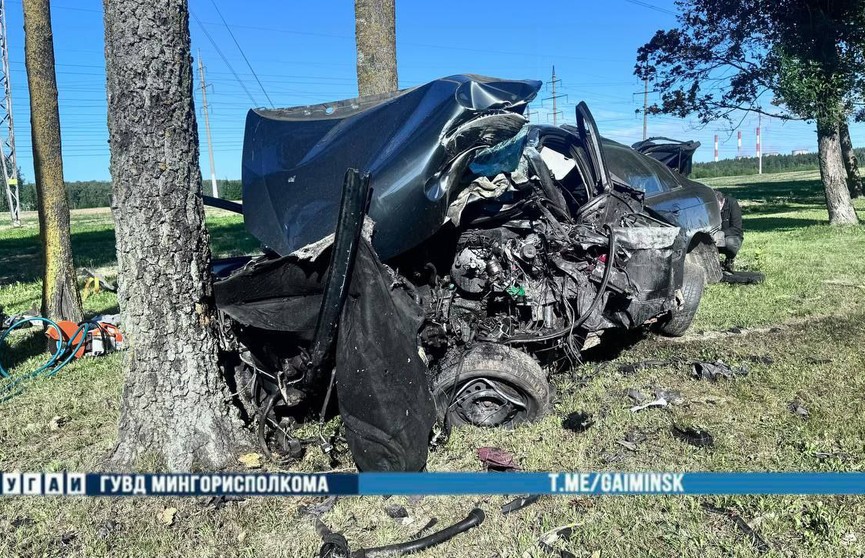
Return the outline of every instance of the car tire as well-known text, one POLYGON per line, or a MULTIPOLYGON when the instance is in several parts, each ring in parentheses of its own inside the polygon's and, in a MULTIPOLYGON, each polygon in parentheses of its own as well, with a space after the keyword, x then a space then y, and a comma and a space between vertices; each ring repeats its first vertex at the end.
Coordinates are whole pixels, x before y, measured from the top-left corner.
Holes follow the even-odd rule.
POLYGON ((523 423, 536 421, 550 412, 552 408, 553 390, 543 369, 531 356, 515 348, 497 344, 485 343, 476 346, 453 364, 442 371, 434 382, 433 393, 439 419, 444 421, 447 414, 447 422, 452 426, 468 425, 512 428, 523 423))
POLYGON ((659 331, 666 336, 679 337, 683 335, 691 325, 700 303, 705 285, 705 273, 702 267, 697 263, 686 259, 683 272, 682 293, 683 300, 682 307, 678 310, 673 312, 669 320, 660 326, 659 331))

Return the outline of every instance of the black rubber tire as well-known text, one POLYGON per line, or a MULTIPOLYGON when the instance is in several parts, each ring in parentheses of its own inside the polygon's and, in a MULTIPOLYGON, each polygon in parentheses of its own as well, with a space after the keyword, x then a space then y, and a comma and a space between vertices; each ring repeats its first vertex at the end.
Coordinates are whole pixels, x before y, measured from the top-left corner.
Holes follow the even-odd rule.
MULTIPOLYGON (((499 344, 485 343, 476 346, 464 355, 461 367, 459 361, 442 371, 434 382, 433 393, 439 420, 444 420, 446 411, 453 401, 454 393, 459 393, 462 388, 481 378, 486 378, 517 392, 526 403, 525 408, 504 422, 488 425, 509 428, 528 422, 532 422, 540 419, 552 410, 553 390, 543 369, 531 356, 515 348, 499 344)), ((454 408, 448 414, 448 423, 454 427, 473 423, 454 408)))
POLYGON ((681 309, 674 312, 668 321, 661 325, 659 331, 666 336, 677 337, 683 336, 691 324, 698 309, 705 285, 705 273, 702 267, 697 263, 686 259, 684 266, 682 290, 683 304, 681 309))

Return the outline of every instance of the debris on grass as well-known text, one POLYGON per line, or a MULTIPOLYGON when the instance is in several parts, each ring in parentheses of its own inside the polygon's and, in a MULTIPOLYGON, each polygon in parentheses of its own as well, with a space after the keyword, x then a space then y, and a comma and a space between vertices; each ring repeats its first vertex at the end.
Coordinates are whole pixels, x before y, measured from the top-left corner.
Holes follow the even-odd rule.
POLYGON ((338 498, 337 496, 332 496, 325 498, 322 502, 297 507, 300 514, 318 517, 332 510, 336 503, 338 498))
POLYGON ((703 503, 703 508, 712 513, 722 515, 732 520, 736 526, 751 542, 757 551, 761 554, 769 552, 771 548, 767 542, 746 522, 738 512, 724 508, 720 508, 708 503, 703 503))
POLYGON ((750 372, 746 366, 731 367, 721 360, 717 360, 714 362, 696 362, 692 363, 692 371, 691 375, 696 379, 703 379, 713 381, 717 381, 721 379, 733 379, 737 376, 745 376, 750 372))
POLYGON ((666 400, 669 405, 680 405, 684 403, 684 399, 679 391, 663 389, 658 388, 653 391, 653 395, 654 395, 656 399, 662 399, 666 400))
POLYGON ((620 462, 625 459, 625 453, 621 452, 616 452, 614 453, 608 452, 601 454, 600 458, 603 463, 608 465, 620 462))
POLYGON ((389 505, 385 507, 385 512, 390 518, 395 519, 403 519, 409 516, 408 512, 404 506, 396 505, 389 505))
POLYGON ((625 440, 618 440, 615 442, 628 450, 634 452, 638 451, 638 446, 636 443, 625 440))
MULTIPOLYGON (((538 547, 544 552, 552 556, 560 558, 575 558, 574 554, 568 551, 556 548, 555 545, 560 542, 568 542, 578 524, 572 524, 555 528, 544 533, 540 537, 537 542, 538 547)), ((523 558, 529 558, 534 555, 528 550, 522 554, 523 558)))
POLYGON ((595 423, 592 415, 584 411, 576 411, 568 414, 562 421, 562 428, 575 432, 584 432, 595 423))
POLYGON ((246 498, 236 495, 218 495, 206 499, 203 504, 207 507, 211 507, 215 510, 219 510, 225 507, 226 503, 234 501, 235 502, 240 502, 245 500, 246 498))
POLYGON ((342 534, 333 532, 319 519, 315 518, 315 529, 323 541, 318 555, 323 558, 369 558, 389 556, 399 556, 420 551, 443 543, 462 533, 482 524, 485 519, 484 512, 478 508, 473 508, 466 518, 452 525, 432 534, 419 538, 411 539, 405 542, 385 546, 366 549, 359 549, 352 552, 347 540, 342 534))
POLYGON ((712 447, 714 444, 714 438, 708 431, 701 427, 695 426, 682 426, 674 424, 672 427, 672 432, 673 436, 683 442, 696 447, 712 447))
POLYGON ((646 395, 636 389, 630 388, 626 391, 626 395, 637 404, 643 403, 646 399, 646 395))
POLYGON ((633 413, 652 407, 664 407, 668 406, 668 401, 663 398, 659 398, 640 405, 633 406, 629 409, 633 413))
POLYGON ((539 495, 525 495, 508 502, 501 507, 501 513, 506 515, 524 508, 538 501, 540 497, 539 495))
POLYGON ((796 399, 788 403, 788 408, 790 412, 798 416, 804 420, 809 418, 810 414, 808 410, 800 400, 796 399))
POLYGON ((103 520, 99 525, 97 529, 97 537, 101 539, 106 539, 115 531, 119 528, 119 524, 112 520, 103 520))
POLYGON ((477 455, 487 471, 503 472, 520 470, 520 466, 516 462, 512 454, 500 448, 494 447, 482 447, 477 450, 477 455))

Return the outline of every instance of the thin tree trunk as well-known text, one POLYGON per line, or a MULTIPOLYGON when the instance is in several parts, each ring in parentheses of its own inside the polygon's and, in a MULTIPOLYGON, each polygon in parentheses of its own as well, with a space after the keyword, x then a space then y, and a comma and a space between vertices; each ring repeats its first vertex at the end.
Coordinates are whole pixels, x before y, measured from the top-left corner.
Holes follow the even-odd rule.
POLYGON ((857 160, 850 135, 848 122, 843 118, 839 124, 840 142, 843 160, 847 176, 848 187, 851 197, 855 198, 863 196, 863 186, 857 160))
POLYGON ((124 361, 125 376, 117 443, 110 461, 115 468, 128 468, 145 461, 176 470, 221 468, 230 464, 237 445, 245 440, 220 373, 217 356, 218 347, 210 270, 209 236, 205 227, 201 191, 198 137, 194 108, 187 0, 104 0, 108 119, 114 200, 112 210, 116 229, 120 303, 125 333, 130 345, 124 361))
POLYGON ((356 47, 357 55, 357 72, 359 95, 364 96, 396 91, 398 87, 395 38, 395 0, 355 0, 356 47))
POLYGON ((23 0, 25 36, 25 59, 30 99, 31 131, 35 180, 37 192, 43 267, 42 314, 48 318, 79 321, 83 318, 82 305, 72 255, 70 232, 70 215, 63 174, 60 127, 49 0, 23 0))
POLYGON ((825 192, 830 224, 834 225, 857 224, 858 219, 851 202, 849 191, 847 187, 845 169, 841 154, 839 127, 837 121, 833 118, 818 118, 817 124, 819 167, 825 192))

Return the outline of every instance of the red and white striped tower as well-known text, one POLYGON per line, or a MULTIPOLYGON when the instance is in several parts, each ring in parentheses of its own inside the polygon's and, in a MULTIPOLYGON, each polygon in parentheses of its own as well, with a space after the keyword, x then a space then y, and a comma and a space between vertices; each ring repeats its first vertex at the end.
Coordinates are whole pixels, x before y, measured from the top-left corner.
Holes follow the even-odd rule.
POLYGON ((758 118, 758 126, 756 129, 756 152, 758 160, 758 174, 762 174, 762 162, 761 139, 761 114, 758 118))
POLYGON ((717 134, 715 134, 714 139, 714 160, 716 163, 719 159, 719 138, 717 134))
POLYGON ((737 141, 737 158, 741 158, 742 154, 742 134, 741 129, 739 132, 738 130, 737 141))

